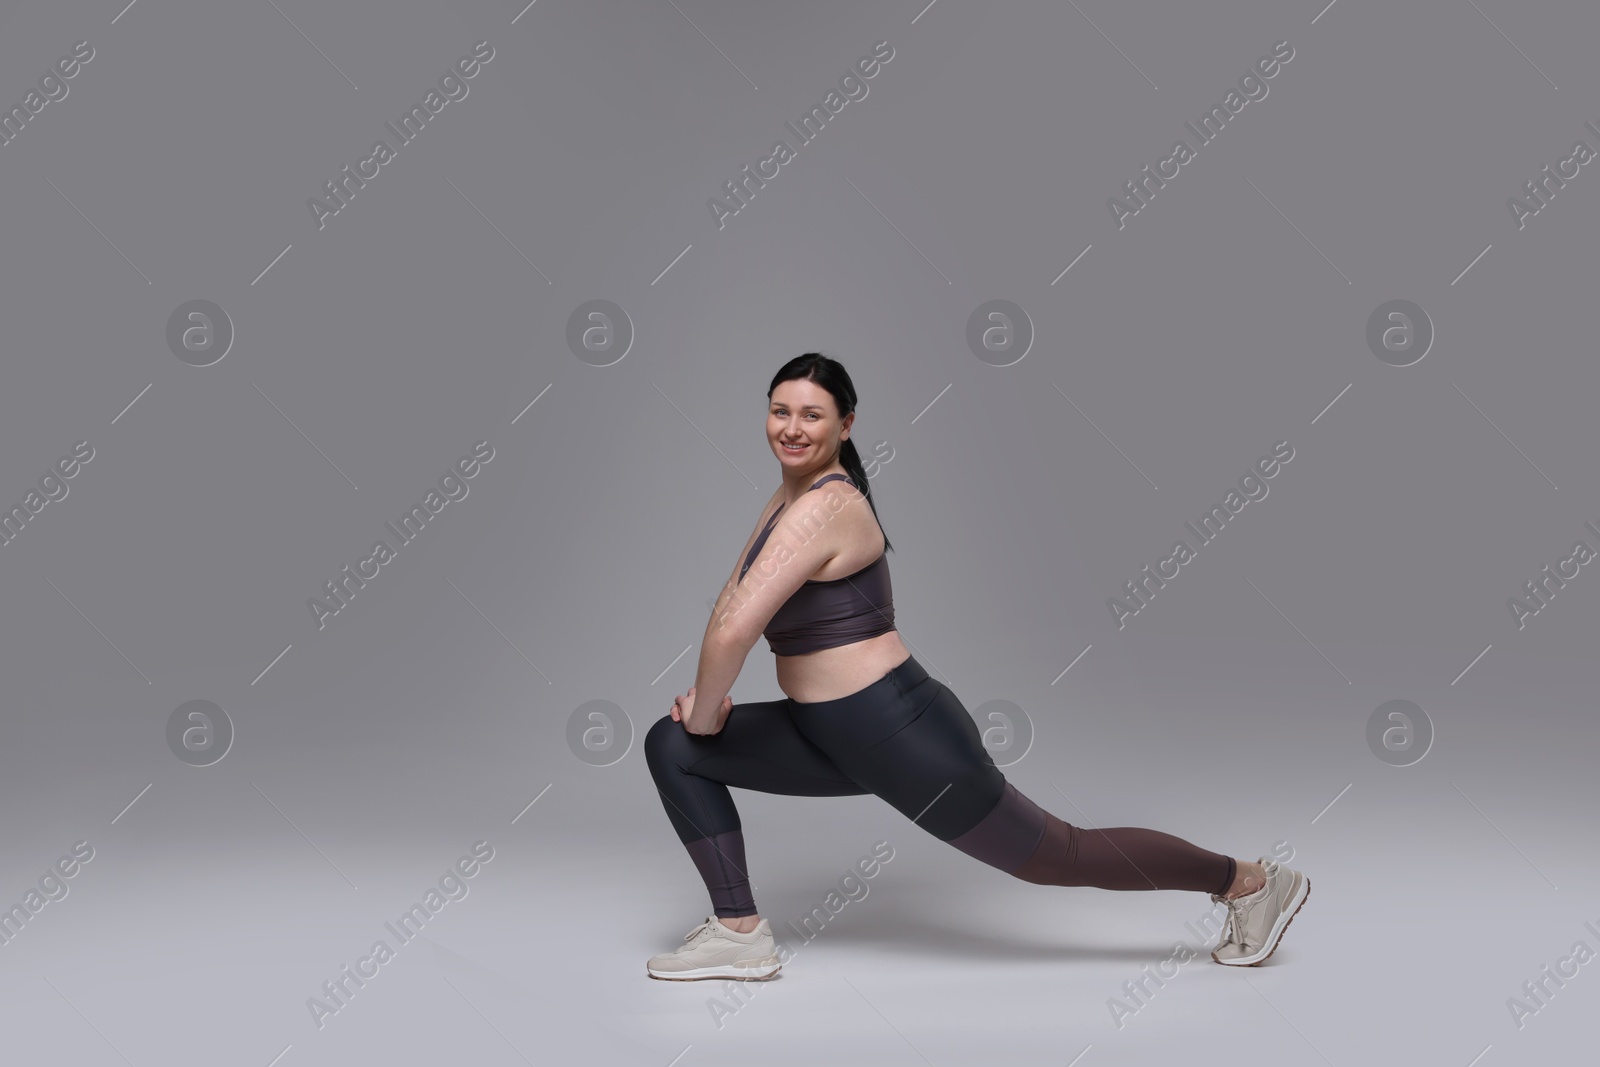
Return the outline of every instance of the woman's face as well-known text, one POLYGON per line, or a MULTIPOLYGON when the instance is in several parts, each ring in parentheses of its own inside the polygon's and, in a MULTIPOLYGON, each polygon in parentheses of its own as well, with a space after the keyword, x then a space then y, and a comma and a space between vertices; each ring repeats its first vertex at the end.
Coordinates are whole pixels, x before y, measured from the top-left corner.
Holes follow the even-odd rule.
POLYGON ((768 408, 767 433, 770 445, 782 464, 801 468, 818 466, 833 460, 843 440, 848 439, 850 425, 854 419, 854 413, 841 420, 832 394, 816 383, 808 380, 791 380, 780 383, 773 391, 768 408), (788 448, 792 443, 799 449, 788 448))

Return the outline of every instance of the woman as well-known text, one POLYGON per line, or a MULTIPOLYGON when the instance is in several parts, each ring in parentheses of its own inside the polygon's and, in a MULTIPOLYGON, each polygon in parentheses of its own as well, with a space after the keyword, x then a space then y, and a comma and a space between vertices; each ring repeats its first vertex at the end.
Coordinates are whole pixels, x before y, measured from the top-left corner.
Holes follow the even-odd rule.
POLYGON ((915 661, 895 630, 885 537, 851 433, 857 398, 851 379, 837 360, 808 352, 780 368, 768 389, 767 437, 783 474, 712 612, 693 685, 647 733, 643 748, 665 811, 710 892, 713 914, 686 935, 684 947, 649 959, 646 973, 661 980, 770 979, 781 968, 773 934, 751 898, 740 819, 728 787, 799 796, 878 795, 935 837, 1017 878, 1037 884, 1128 890, 1173 889, 1206 892, 1229 908, 1228 924, 1211 958, 1224 965, 1255 966, 1269 957, 1309 892, 1309 879, 1271 860, 1235 860, 1158 831, 1127 827, 1091 830, 1074 827, 1043 810, 1009 784, 983 747, 975 724, 956 696, 915 661), (787 700, 734 704, 727 695, 757 639, 764 635, 776 657, 777 680, 787 700))

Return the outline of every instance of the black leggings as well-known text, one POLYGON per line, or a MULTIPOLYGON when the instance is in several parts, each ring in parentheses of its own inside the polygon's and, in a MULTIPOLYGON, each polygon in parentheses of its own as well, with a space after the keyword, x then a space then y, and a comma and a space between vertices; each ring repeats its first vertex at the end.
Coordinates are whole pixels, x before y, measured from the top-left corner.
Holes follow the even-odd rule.
POLYGON ((975 722, 953 693, 910 657, 877 681, 852 694, 829 701, 804 703, 788 699, 735 704, 718 734, 693 735, 667 714, 653 724, 644 740, 644 753, 667 815, 706 884, 716 917, 728 918, 758 913, 749 887, 741 821, 728 787, 795 796, 877 795, 935 837, 1019 879, 1039 884, 1125 890, 1175 889, 1225 894, 1236 876, 1235 860, 1168 834, 1141 828, 1082 829, 1061 821, 1014 789, 984 749, 975 722))

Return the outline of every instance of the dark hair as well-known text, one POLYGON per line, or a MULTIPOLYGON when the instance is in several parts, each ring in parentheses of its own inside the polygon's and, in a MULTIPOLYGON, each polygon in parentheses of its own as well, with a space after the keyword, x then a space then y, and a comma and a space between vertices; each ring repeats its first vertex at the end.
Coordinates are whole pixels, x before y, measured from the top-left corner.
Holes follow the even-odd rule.
MULTIPOLYGON (((781 367, 770 383, 767 395, 770 404, 772 393, 779 383, 794 380, 808 380, 824 388, 833 396, 842 419, 855 411, 857 398, 852 380, 842 364, 832 358, 813 352, 795 357, 781 367)), ((876 518, 877 514, 866 473, 853 440, 847 438, 841 442, 840 459, 856 488, 867 498, 876 518)), ((891 550, 892 546, 885 532, 885 551, 891 550)))

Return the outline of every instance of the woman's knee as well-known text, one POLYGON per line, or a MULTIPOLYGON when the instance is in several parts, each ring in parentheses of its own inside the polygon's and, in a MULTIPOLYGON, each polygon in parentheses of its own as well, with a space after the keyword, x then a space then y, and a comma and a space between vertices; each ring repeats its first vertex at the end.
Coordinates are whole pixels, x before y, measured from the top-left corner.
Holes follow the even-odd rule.
POLYGON ((681 758, 688 752, 688 736, 681 723, 674 720, 669 712, 656 720, 646 732, 643 742, 644 756, 653 775, 679 767, 681 758))

